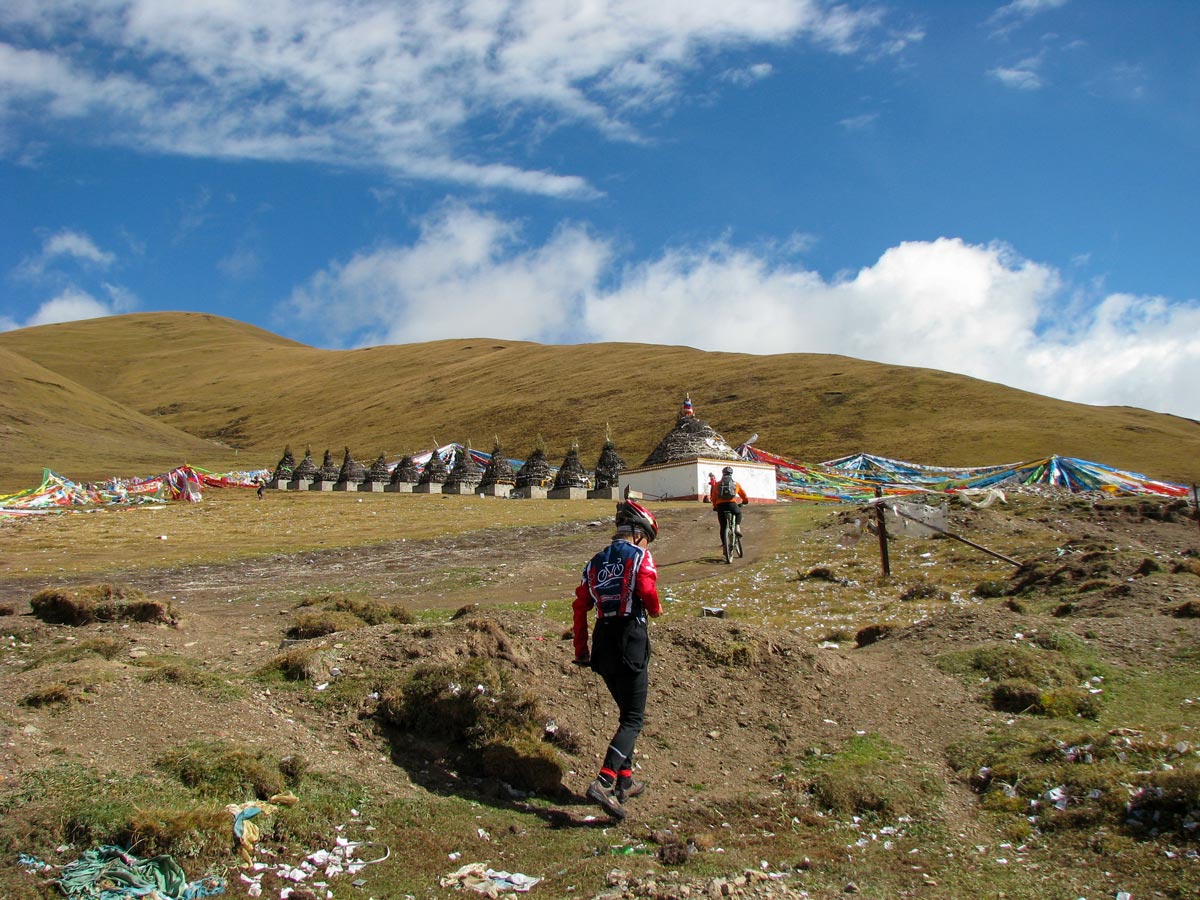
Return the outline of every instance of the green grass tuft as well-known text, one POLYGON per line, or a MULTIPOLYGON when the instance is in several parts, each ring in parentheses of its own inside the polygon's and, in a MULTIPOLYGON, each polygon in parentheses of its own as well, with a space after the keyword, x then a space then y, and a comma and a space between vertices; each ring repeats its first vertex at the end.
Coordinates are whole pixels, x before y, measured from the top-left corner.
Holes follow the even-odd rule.
POLYGON ((137 589, 109 584, 99 584, 72 588, 47 588, 34 595, 29 602, 36 617, 47 623, 77 626, 98 622, 127 621, 174 624, 175 618, 169 603, 148 598, 137 589))
POLYGON ((866 816, 879 821, 894 821, 901 817, 928 814, 933 810, 941 796, 941 787, 929 771, 906 755, 903 750, 876 733, 852 738, 834 752, 807 756, 796 763, 794 773, 787 777, 787 781, 808 807, 842 816, 866 816))
POLYGON ((558 790, 564 770, 552 746, 543 741, 544 718, 535 699, 523 692, 512 673, 488 659, 476 658, 461 663, 418 667, 402 683, 382 692, 378 712, 383 721, 395 729, 395 738, 402 744, 421 743, 437 745, 441 751, 454 757, 469 771, 504 780, 515 787, 547 793, 558 790))
POLYGON ((195 741, 167 753, 155 762, 156 768, 203 796, 222 798, 227 802, 256 798, 264 800, 285 790, 288 784, 279 762, 264 751, 252 752, 220 742, 195 741))

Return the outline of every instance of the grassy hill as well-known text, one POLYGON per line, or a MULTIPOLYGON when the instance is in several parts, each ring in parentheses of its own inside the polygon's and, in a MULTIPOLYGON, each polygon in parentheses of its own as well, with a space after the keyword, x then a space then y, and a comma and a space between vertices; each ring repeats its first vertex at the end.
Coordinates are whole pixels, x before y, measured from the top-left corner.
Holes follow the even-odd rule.
POLYGON ((147 474, 180 462, 225 469, 274 465, 286 443, 297 452, 349 449, 367 464, 381 451, 391 457, 457 439, 488 451, 497 436, 510 456, 525 457, 540 433, 554 462, 577 440, 586 466, 594 463, 608 426, 620 453, 636 466, 672 425, 683 394, 689 391, 700 416, 735 444, 758 431, 760 447, 813 463, 860 450, 936 465, 998 464, 1057 454, 1076 456, 1174 481, 1200 480, 1200 422, 1136 409, 1073 404, 958 375, 819 354, 750 355, 636 344, 555 346, 482 338, 338 351, 318 350, 236 321, 194 313, 149 313, 31 328, 0 334, 4 373, 0 377, 0 491, 27 487, 46 464, 76 478, 92 478, 110 474, 147 474))

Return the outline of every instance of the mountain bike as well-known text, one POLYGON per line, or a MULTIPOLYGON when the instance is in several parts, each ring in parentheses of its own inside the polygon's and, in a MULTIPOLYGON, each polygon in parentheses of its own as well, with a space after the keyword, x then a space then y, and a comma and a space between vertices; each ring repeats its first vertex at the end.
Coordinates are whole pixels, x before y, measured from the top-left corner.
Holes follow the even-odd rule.
POLYGON ((731 564, 735 553, 739 558, 743 557, 742 535, 737 534, 737 518, 730 510, 723 518, 723 525, 721 537, 724 556, 727 564, 731 564))

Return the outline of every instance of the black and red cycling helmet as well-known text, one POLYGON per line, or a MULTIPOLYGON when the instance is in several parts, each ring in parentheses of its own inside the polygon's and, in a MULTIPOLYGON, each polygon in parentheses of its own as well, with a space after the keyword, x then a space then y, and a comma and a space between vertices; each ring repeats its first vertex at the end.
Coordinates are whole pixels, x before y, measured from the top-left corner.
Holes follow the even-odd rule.
POLYGON ((621 527, 635 527, 642 531, 647 537, 648 541, 652 542, 657 537, 658 531, 657 523, 653 514, 643 506, 632 500, 625 500, 617 504, 616 517, 616 526, 621 527))

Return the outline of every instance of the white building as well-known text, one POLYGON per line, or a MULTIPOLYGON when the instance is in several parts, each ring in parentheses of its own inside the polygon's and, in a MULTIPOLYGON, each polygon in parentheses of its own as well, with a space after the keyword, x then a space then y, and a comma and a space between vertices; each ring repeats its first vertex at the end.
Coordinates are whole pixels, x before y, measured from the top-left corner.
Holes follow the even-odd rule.
POLYGON ((739 460, 694 458, 623 470, 619 475, 619 485, 623 496, 627 488, 632 496, 639 494, 650 500, 705 500, 708 495, 710 474, 720 481, 723 467, 733 467, 735 480, 741 485, 752 502, 775 502, 777 498, 776 468, 770 464, 739 460))
POLYGON ((776 472, 774 465, 742 460, 724 438, 696 416, 692 401, 687 397, 679 412, 675 426, 665 437, 640 467, 621 471, 619 478, 620 493, 639 494, 649 500, 702 500, 707 498, 711 480, 720 480, 723 468, 730 465, 734 470, 734 476, 752 502, 773 502, 777 501, 776 472))

